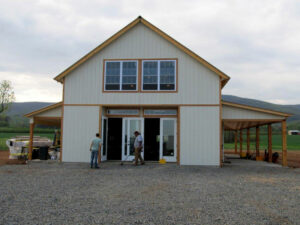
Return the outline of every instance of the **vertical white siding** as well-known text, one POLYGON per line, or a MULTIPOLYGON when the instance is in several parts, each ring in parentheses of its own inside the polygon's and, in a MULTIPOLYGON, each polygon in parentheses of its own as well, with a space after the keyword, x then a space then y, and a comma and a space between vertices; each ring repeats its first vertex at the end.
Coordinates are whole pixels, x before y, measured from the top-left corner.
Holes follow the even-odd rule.
POLYGON ((220 135, 219 107, 181 107, 180 112, 180 163, 183 165, 210 165, 219 166, 220 158, 220 135))
POLYGON ((65 96, 64 100, 66 104, 159 104, 219 104, 219 77, 214 73, 167 41, 151 30, 143 25, 139 24, 110 45, 91 58, 86 62, 73 71, 66 77, 65 84, 65 96), (158 58, 178 58, 178 93, 102 93, 103 63, 103 59, 136 59, 139 58, 145 59, 158 58))
POLYGON ((61 117, 61 106, 59 106, 59 107, 45 111, 46 112, 42 112, 34 116, 43 117, 61 117))
POLYGON ((83 106, 65 106, 64 109, 63 132, 63 147, 62 160, 65 162, 89 162, 90 158, 90 153, 89 149, 91 141, 99 131, 99 107, 95 106, 91 106, 87 107, 83 106))

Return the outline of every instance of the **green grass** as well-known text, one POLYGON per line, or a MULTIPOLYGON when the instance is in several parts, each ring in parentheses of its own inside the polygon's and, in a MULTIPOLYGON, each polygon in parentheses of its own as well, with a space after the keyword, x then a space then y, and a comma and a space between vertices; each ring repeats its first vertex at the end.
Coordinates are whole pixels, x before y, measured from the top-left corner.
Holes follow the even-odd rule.
MULTIPOLYGON (((0 132, 0 150, 8 150, 8 148, 5 143, 7 139, 17 136, 29 136, 29 133, 10 133, 6 132, 4 133, 0 132)), ((287 135, 287 145, 288 150, 296 151, 296 150, 300 151, 300 135, 287 135)), ((281 150, 282 146, 281 134, 273 134, 272 137, 272 146, 274 150, 281 150)), ((263 149, 267 149, 268 136, 264 134, 260 135, 260 149, 263 150, 263 149)), ((47 137, 48 138, 53 139, 54 135, 54 131, 50 133, 35 133, 35 136, 47 137)), ((255 135, 251 135, 251 138, 250 149, 254 150, 255 148, 255 135)), ((234 143, 225 143, 224 146, 225 149, 234 149, 234 143)), ((243 149, 246 149, 246 135, 243 135, 243 149)), ((239 148, 239 142, 238 144, 238 150, 239 148)))
MULTIPOLYGON (((27 128, 19 127, 21 128, 17 127, 0 127, 0 133, 25 133, 29 134, 29 130, 28 126, 27 128)), ((41 128, 37 128, 37 126, 34 130, 35 133, 54 133, 55 129, 41 128)))
MULTIPOLYGON (((0 133, 0 150, 8 150, 8 148, 6 144, 6 140, 16 136, 29 136, 29 133, 0 133)), ((35 133, 35 136, 38 136, 50 138, 52 141, 54 137, 54 132, 51 133, 35 133)))
MULTIPOLYGON (((287 135, 287 149, 292 151, 296 151, 296 150, 300 151, 300 135, 287 135)), ((279 134, 273 134, 272 137, 272 149, 277 150, 281 150, 282 148, 282 136, 279 134)), ((264 134, 260 135, 260 150, 262 150, 267 149, 268 145, 268 135, 264 134)), ((255 149, 255 143, 256 143, 255 139, 255 135, 251 135, 250 149, 253 150, 255 149)), ((225 143, 224 146, 225 149, 234 149, 234 142, 232 143, 225 143)), ((246 140, 246 135, 243 135, 243 147, 244 151, 246 148, 246 144, 247 138, 246 140)), ((238 150, 240 145, 238 140, 238 150)))

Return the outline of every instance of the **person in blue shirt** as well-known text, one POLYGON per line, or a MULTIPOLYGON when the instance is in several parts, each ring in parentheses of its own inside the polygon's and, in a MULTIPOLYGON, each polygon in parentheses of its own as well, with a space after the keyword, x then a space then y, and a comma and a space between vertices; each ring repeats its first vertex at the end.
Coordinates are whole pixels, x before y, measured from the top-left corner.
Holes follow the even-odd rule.
POLYGON ((90 164, 92 169, 93 167, 93 163, 96 169, 100 168, 98 166, 97 159, 98 161, 98 153, 99 151, 101 155, 101 143, 102 141, 100 137, 99 138, 99 133, 97 133, 95 138, 92 140, 90 148, 91 154, 91 160, 90 164))

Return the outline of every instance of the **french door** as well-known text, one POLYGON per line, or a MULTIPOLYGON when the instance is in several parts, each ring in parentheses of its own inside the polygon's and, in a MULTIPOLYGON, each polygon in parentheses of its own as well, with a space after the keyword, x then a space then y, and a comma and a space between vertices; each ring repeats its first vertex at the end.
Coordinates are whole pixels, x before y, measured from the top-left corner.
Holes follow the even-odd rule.
MULTIPOLYGON (((142 118, 123 118, 123 123, 122 130, 123 128, 122 135, 122 161, 130 161, 134 160, 134 142, 136 137, 135 137, 134 133, 135 131, 139 131, 142 137, 144 138, 144 119, 142 118)), ((142 151, 142 156, 143 158, 144 154, 142 151)))
POLYGON ((173 118, 161 118, 160 121, 160 159, 164 159, 168 162, 176 162, 176 158, 177 150, 176 146, 177 146, 177 119, 173 118))
POLYGON ((102 136, 102 142, 101 157, 101 161, 106 161, 107 159, 107 142, 108 126, 108 121, 107 117, 102 117, 102 133, 101 138, 102 136))

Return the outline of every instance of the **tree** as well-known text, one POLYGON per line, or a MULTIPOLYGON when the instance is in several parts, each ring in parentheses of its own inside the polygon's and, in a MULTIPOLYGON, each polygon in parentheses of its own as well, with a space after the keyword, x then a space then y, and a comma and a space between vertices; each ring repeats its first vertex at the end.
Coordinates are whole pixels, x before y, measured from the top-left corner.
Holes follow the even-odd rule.
POLYGON ((3 80, 0 84, 0 114, 9 108, 10 104, 15 101, 15 97, 14 93, 13 88, 10 81, 6 80, 3 80))

